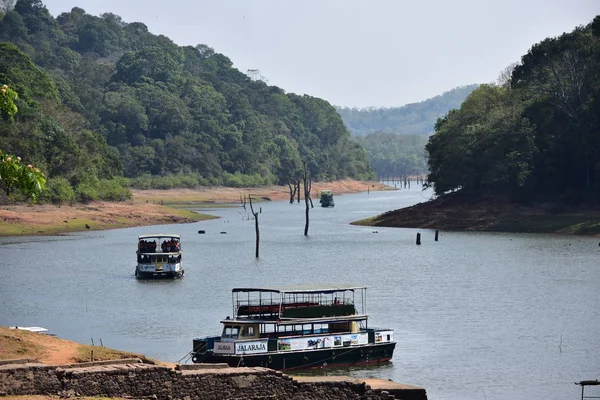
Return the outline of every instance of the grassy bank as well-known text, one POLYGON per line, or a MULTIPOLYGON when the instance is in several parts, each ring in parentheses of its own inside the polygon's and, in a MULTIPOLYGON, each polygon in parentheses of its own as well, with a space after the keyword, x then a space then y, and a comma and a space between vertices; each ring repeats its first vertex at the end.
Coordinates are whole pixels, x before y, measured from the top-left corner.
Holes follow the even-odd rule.
MULTIPOLYGON (((115 229, 130 227, 193 222, 216 218, 212 216, 190 211, 190 208, 199 209, 217 204, 221 207, 225 205, 238 206, 241 198, 252 196, 255 201, 289 200, 289 188, 282 186, 269 186, 271 187, 249 188, 207 187, 195 189, 145 190, 132 190, 132 201, 122 202, 94 202, 87 204, 61 205, 9 205, 0 207, 0 236, 39 235, 58 235, 76 231, 115 229)), ((314 182, 312 188, 311 194, 315 200, 320 190, 333 190, 335 194, 352 193, 370 190, 385 190, 392 189, 378 182, 365 182, 349 180, 330 182, 314 182)))
POLYGON ((16 205, 6 206, 0 209, 0 236, 41 235, 58 235, 77 231, 116 229, 137 226, 194 222, 216 218, 212 216, 193 212, 189 210, 155 204, 140 204, 133 202, 122 203, 102 202, 94 202, 89 204, 68 206, 42 205, 31 206, 23 205, 16 205))
POLYGON ((142 359, 147 359, 144 355, 111 349, 101 346, 91 346, 78 343, 43 334, 16 329, 10 329, 6 327, 0 327, 0 360, 19 359, 27 358, 34 359, 47 364, 67 364, 91 361, 93 356, 93 361, 116 360, 133 358, 142 359))

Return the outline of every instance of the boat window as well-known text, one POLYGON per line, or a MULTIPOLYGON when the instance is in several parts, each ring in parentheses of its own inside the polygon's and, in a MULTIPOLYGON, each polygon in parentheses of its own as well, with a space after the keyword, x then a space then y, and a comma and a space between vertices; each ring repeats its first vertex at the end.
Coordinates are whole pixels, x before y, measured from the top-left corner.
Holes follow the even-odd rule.
POLYGON ((270 324, 262 324, 261 327, 261 333, 273 333, 275 332, 275 328, 274 325, 270 324))
POLYGON ((239 334, 240 328, 239 326, 226 326, 224 329, 222 336, 224 338, 237 338, 239 334))
POLYGON ((254 336, 254 332, 255 332, 254 326, 248 326, 244 328, 242 336, 254 336))
POLYGON ((328 324, 314 324, 314 333, 318 334, 323 333, 328 333, 329 331, 328 327, 329 328, 328 324))

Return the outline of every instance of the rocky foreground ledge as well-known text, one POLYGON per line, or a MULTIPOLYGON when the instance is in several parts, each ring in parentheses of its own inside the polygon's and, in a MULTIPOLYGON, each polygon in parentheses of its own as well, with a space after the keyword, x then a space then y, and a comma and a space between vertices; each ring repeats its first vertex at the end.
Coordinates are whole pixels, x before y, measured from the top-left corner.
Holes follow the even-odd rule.
POLYGON ((0 360, 0 396, 31 396, 35 395, 56 396, 63 398, 87 396, 122 398, 168 400, 179 399, 205 399, 209 400, 242 399, 287 399, 291 400, 326 399, 334 400, 361 399, 381 400, 386 399, 427 400, 426 392, 424 388, 380 380, 363 380, 346 377, 292 377, 281 372, 265 368, 230 368, 225 365, 215 364, 179 365, 174 368, 145 363, 137 359, 93 362, 63 365, 47 365, 31 359, 0 360))

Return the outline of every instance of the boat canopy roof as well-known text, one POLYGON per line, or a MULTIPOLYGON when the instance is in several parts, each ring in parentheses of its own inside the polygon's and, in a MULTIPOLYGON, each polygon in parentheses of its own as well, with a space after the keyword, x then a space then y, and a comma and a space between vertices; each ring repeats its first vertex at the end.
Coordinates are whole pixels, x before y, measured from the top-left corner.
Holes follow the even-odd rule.
POLYGON ((239 288, 232 289, 232 293, 243 292, 263 292, 286 293, 330 293, 344 291, 350 291, 366 289, 366 286, 343 283, 334 284, 319 283, 315 284, 293 285, 288 285, 269 287, 239 288))
POLYGON ((247 318, 239 318, 220 320, 222 324, 232 325, 251 324, 273 324, 282 326, 289 325, 298 325, 316 323, 331 323, 353 321, 359 321, 366 320, 369 318, 367 314, 355 314, 351 315, 322 317, 308 318, 279 318, 275 319, 247 318))
POLYGON ((321 194, 324 195, 331 195, 333 192, 330 190, 321 190, 321 194))
POLYGON ((171 234, 160 233, 156 234, 147 234, 139 235, 137 239, 142 240, 150 238, 158 239, 163 238, 173 238, 180 239, 181 235, 177 234, 171 234))

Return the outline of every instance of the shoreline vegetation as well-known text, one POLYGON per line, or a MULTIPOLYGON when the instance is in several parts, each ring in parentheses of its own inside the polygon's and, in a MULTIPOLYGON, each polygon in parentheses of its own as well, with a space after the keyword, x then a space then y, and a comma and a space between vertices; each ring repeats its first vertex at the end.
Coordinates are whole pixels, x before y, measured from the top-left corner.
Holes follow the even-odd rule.
MULTIPOLYGON (((264 201, 289 200, 289 188, 284 186, 270 186, 255 188, 204 187, 196 189, 146 190, 132 190, 132 199, 124 202, 114 202, 98 201, 87 203, 76 203, 72 205, 30 204, 12 204, 0 206, 0 236, 24 236, 57 235, 88 230, 101 230, 165 224, 187 223, 218 218, 213 216, 191 211, 190 208, 210 207, 216 204, 238 206, 242 197, 252 195, 254 201, 264 201)), ((318 200, 317 193, 321 190, 332 190, 335 195, 368 191, 396 190, 379 182, 371 181, 341 180, 332 182, 313 182, 311 193, 313 200, 318 200)))
MULTIPOLYGON (((208 187, 194 189, 146 190, 132 190, 132 199, 125 202, 112 202, 98 201, 85 204, 77 203, 72 205, 26 204, 0 205, 0 236, 29 236, 60 235, 78 231, 115 229, 139 226, 186 223, 219 218, 196 211, 218 204, 222 206, 239 206, 242 198, 251 195, 256 202, 273 201, 289 201, 289 189, 281 185, 255 188, 208 187)), ((362 220, 351 222, 352 225, 430 229, 453 231, 475 231, 564 234, 600 236, 600 207, 596 205, 570 208, 548 203, 520 203, 511 201, 500 194, 468 194, 454 193, 405 208, 390 211, 362 220)), ((393 187, 374 181, 341 180, 332 182, 314 182, 311 191, 313 199, 318 201, 317 193, 323 190, 333 190, 334 196, 368 191, 397 190, 393 187)))

